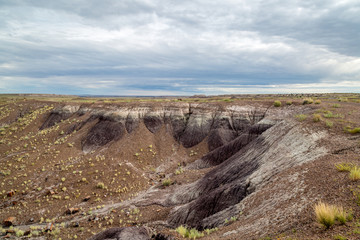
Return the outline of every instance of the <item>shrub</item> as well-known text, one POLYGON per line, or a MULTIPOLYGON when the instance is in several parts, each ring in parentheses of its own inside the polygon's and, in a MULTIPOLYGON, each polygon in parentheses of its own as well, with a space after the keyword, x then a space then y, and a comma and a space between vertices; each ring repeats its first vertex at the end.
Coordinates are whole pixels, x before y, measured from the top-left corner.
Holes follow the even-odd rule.
POLYGON ((330 128, 333 127, 333 122, 327 120, 326 122, 326 126, 330 128))
POLYGON ((286 105, 292 105, 294 103, 292 101, 288 101, 287 100, 286 105))
POLYGON ((335 235, 334 238, 336 240, 347 240, 347 238, 342 236, 343 235, 335 235))
POLYGON ((313 114, 313 121, 315 122, 319 122, 321 119, 321 115, 319 114, 313 114))
POLYGON ((351 180, 355 181, 360 179, 360 168, 359 168, 356 166, 354 167, 350 170, 350 174, 349 176, 351 180))
POLYGON ((303 105, 310 104, 312 104, 314 102, 313 99, 309 98, 305 98, 303 101, 303 105))
POLYGON ((105 186, 103 182, 100 182, 95 186, 100 189, 104 189, 105 187, 105 186))
POLYGON ((325 203, 320 202, 316 204, 315 204, 314 208, 317 222, 321 224, 327 229, 334 225, 335 221, 340 214, 341 213, 343 213, 343 209, 338 207, 334 205, 329 205, 325 203))
POLYGON ((165 186, 170 186, 172 184, 172 180, 170 179, 165 179, 162 181, 162 185, 165 186))
POLYGON ((300 121, 304 121, 307 117, 307 115, 303 114, 298 114, 300 115, 295 115, 296 118, 300 121))
POLYGON ((340 108, 340 104, 333 104, 332 108, 333 107, 336 108, 340 108))
POLYGON ((281 102, 279 100, 275 100, 277 101, 274 101, 273 105, 275 106, 273 107, 280 107, 281 106, 281 102))
POLYGON ((315 100, 315 102, 313 103, 317 104, 321 104, 321 100, 315 100))

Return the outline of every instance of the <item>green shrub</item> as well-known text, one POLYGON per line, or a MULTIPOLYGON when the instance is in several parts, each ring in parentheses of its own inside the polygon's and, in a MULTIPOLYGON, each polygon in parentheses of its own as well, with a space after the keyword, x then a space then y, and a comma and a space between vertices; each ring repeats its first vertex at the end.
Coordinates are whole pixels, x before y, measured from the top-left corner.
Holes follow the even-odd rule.
POLYGON ((340 235, 335 235, 334 238, 336 240, 346 240, 349 239, 340 235))
POLYGON ((340 108, 340 104, 333 104, 332 107, 336 108, 340 108))
POLYGON ((292 105, 294 103, 292 101, 288 101, 287 100, 286 105, 292 105))
MULTIPOLYGON (((199 231, 198 230, 194 228, 190 229, 188 229, 182 225, 177 228, 176 227, 176 232, 178 232, 183 238, 187 238, 194 239, 204 237, 204 233, 199 231)), ((210 229, 209 231, 211 231, 210 229)))
POLYGON ((280 101, 279 100, 275 100, 277 101, 274 101, 273 105, 276 107, 280 107, 282 105, 280 101))
POLYGON ((299 115, 295 115, 295 118, 299 120, 300 121, 304 121, 307 117, 307 115, 303 114, 297 114, 299 115))
POLYGON ((104 189, 105 187, 105 186, 103 182, 100 182, 95 186, 100 189, 104 189))
POLYGON ((321 100, 315 100, 315 102, 313 103, 317 104, 321 104, 321 100))

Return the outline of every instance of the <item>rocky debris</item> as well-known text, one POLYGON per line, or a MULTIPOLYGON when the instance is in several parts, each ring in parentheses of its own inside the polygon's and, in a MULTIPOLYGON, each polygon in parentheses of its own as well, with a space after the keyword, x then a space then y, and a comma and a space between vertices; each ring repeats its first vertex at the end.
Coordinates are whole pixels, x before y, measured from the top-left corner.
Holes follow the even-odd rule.
POLYGON ((5 227, 9 227, 13 225, 15 225, 16 218, 14 217, 9 217, 3 221, 3 226, 5 227))
POLYGON ((74 214, 78 212, 79 212, 79 208, 71 208, 67 209, 65 213, 69 215, 74 214))
POLYGON ((150 238, 147 230, 143 227, 124 227, 120 228, 111 228, 97 234, 88 239, 89 240, 148 240, 152 239, 150 238))
POLYGON ((53 230, 54 224, 50 222, 46 225, 45 230, 45 232, 51 232, 53 230))
POLYGON ((11 197, 15 195, 15 191, 12 190, 8 192, 7 195, 9 197, 11 197))

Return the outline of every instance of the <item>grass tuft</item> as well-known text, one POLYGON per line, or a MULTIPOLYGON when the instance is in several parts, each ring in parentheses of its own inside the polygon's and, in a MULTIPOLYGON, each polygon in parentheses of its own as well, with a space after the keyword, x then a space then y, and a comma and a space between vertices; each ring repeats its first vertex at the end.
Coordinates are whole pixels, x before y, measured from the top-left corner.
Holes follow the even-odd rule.
POLYGON ((314 102, 312 98, 305 98, 303 101, 303 105, 310 104, 312 104, 314 102))
POLYGON ((321 115, 319 114, 313 114, 313 121, 315 122, 319 122, 321 119, 321 115))
POLYGON ((307 117, 307 115, 303 114, 297 114, 299 115, 295 115, 295 118, 300 121, 304 121, 307 117))
POLYGON ((336 164, 335 167, 336 167, 338 171, 343 172, 347 171, 350 172, 353 167, 354 169, 354 164, 350 163, 338 163, 340 164, 336 164))
POLYGON ((274 101, 273 105, 276 107, 280 107, 282 105, 281 101, 277 100, 275 101, 274 101))
POLYGON ((320 203, 315 204, 314 208, 317 222, 321 224, 327 229, 334 225, 336 220, 341 224, 345 224, 348 218, 347 217, 347 213, 342 209, 344 208, 333 205, 330 205, 322 202, 318 202, 320 203))
POLYGON ((359 168, 356 166, 354 167, 350 170, 350 172, 349 176, 352 181, 355 181, 360 179, 360 168, 359 168))

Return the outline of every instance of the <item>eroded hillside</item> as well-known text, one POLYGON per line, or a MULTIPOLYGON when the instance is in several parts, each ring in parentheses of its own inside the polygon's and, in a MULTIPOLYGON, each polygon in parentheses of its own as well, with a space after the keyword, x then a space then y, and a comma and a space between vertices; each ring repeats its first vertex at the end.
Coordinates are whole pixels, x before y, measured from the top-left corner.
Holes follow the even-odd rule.
MULTIPOLYGON (((336 99, 324 99, 316 104, 303 104, 303 99, 283 99, 281 106, 275 107, 273 98, 220 101, 177 100, 120 102, 106 103, 102 101, 87 103, 76 101, 48 101, 36 99, 6 97, 1 104, 0 127, 0 166, 1 196, 0 215, 4 225, 2 229, 3 234, 12 237, 27 237, 49 239, 88 239, 103 239, 107 238, 130 239, 172 239, 183 238, 174 229, 180 226, 197 229, 204 239, 257 239, 269 236, 283 238, 314 239, 347 233, 350 224, 325 231, 315 224, 313 205, 320 200, 339 204, 352 211, 354 228, 360 212, 352 195, 357 191, 355 181, 351 181, 342 173, 337 172, 334 164, 346 162, 355 164, 359 162, 359 135, 355 130, 360 121, 359 103, 357 98, 340 102, 336 99), (108 230, 97 236, 93 234, 115 227, 127 227, 108 230), (5 225, 14 225, 14 231, 5 225)), ((358 235, 352 232, 347 238, 355 240, 358 235)))

